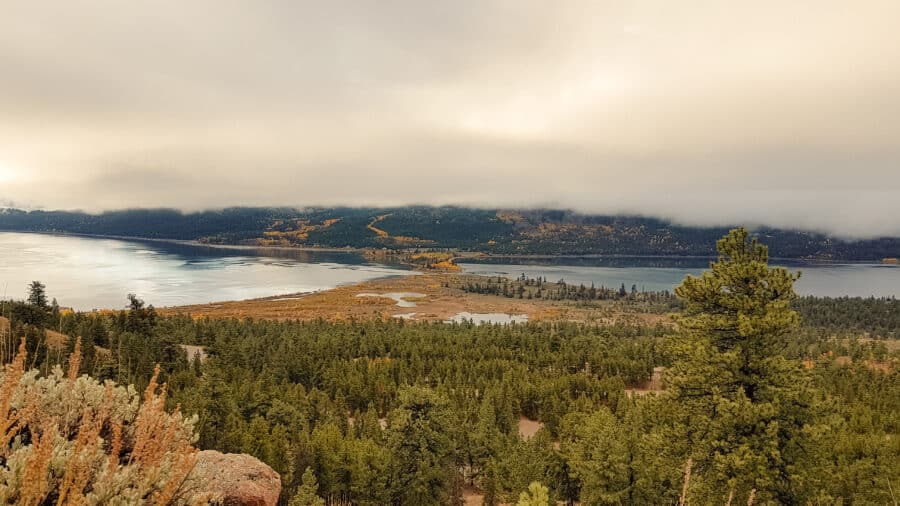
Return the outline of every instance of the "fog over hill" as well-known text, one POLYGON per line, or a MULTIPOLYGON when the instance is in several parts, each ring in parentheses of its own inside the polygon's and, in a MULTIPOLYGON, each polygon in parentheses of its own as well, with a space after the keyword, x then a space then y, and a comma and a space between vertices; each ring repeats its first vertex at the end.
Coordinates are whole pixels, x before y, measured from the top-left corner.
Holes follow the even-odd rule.
MULTIPOLYGON (((94 214, 59 211, 50 212, 9 209, 0 211, 0 230, 51 232, 203 241, 207 243, 264 246, 390 249, 432 249, 449 248, 496 255, 627 255, 712 256, 716 239, 727 231, 727 227, 691 227, 653 218, 619 215, 589 215, 566 210, 539 209, 515 210, 419 206, 388 208, 237 208, 189 213, 171 209, 124 210, 94 214)), ((846 240, 811 231, 765 227, 751 227, 777 257, 828 260, 880 260, 900 256, 900 238, 883 237, 865 240, 846 240)))
POLYGON ((118 3, 99 0, 54 5, 16 0, 4 3, 5 26, 0 39, 0 200, 31 208, 105 210, 135 207, 167 207, 195 210, 235 206, 400 206, 409 204, 571 208, 588 214, 646 214, 689 225, 763 224, 772 227, 814 229, 849 237, 900 235, 896 206, 900 189, 900 53, 896 30, 900 3, 891 0, 715 3, 470 0, 448 4, 415 1, 310 3, 279 0, 257 5, 224 4, 214 0, 118 3))

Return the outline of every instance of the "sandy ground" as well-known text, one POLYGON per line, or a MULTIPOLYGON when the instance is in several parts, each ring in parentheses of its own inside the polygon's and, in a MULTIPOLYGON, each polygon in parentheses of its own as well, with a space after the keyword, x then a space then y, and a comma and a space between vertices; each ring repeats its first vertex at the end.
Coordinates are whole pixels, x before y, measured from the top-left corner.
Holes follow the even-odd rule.
POLYGON ((584 307, 570 301, 524 300, 498 296, 467 293, 455 288, 446 288, 445 284, 453 285, 469 275, 441 273, 428 273, 420 275, 389 278, 340 287, 322 292, 239 301, 233 301, 157 309, 164 314, 189 314, 195 317, 281 319, 307 320, 320 318, 332 321, 340 321, 399 317, 419 321, 443 321, 461 312, 480 313, 499 313, 513 315, 527 315, 529 321, 562 320, 608 323, 619 320, 624 320, 650 324, 669 319, 663 315, 623 312, 604 307, 602 303, 592 307, 584 307), (370 294, 394 294, 401 292, 417 293, 423 296, 405 297, 402 305, 388 296, 378 297, 370 294), (408 302, 416 303, 410 308, 408 302))
POLYGON ((205 361, 208 357, 206 350, 203 346, 180 344, 181 348, 185 351, 189 360, 193 362, 194 358, 199 355, 200 361, 201 363, 205 361))
POLYGON ((521 437, 526 440, 533 438, 538 431, 543 428, 544 424, 541 422, 529 419, 525 417, 520 417, 518 424, 518 432, 521 437))

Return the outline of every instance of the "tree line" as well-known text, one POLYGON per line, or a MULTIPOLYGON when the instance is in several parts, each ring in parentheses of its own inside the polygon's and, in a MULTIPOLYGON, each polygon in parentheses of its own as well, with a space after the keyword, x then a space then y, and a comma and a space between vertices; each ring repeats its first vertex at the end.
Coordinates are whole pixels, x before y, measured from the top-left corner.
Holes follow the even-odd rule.
MULTIPOLYGON (((880 342, 840 341, 802 327, 792 272, 768 266, 768 249, 739 229, 718 242, 719 258, 701 278, 690 277, 674 292, 680 302, 677 326, 589 325, 569 322, 487 325, 378 321, 324 322, 194 319, 188 316, 162 317, 134 296, 124 312, 47 314, 45 322, 84 339, 85 359, 79 366, 96 377, 145 384, 158 361, 172 401, 186 413, 198 415, 199 447, 252 454, 274 467, 284 478, 284 500, 364 504, 460 504, 464 493, 477 491, 486 505, 523 499, 539 505, 558 500, 586 504, 733 503, 785 504, 890 503, 900 475, 900 354, 879 348, 880 342), (656 367, 665 367, 664 390, 644 395, 656 367), (522 418, 543 424, 535 435, 523 438, 518 427, 522 418), (208 357, 188 357, 180 344, 202 345, 208 357)), ((16 318, 13 332, 33 331, 39 350, 42 325, 16 318)), ((0 310, 11 315, 15 304, 5 303, 0 310)), ((59 360, 51 351, 41 361, 59 360)))
MULTIPOLYGON (((476 251, 497 255, 562 255, 715 256, 714 241, 729 229, 720 227, 695 227, 676 225, 660 219, 630 216, 585 215, 563 210, 507 210, 452 207, 407 206, 392 208, 236 208, 188 213, 170 209, 132 209, 93 214, 80 212, 0 209, 0 230, 89 234, 166 239, 201 240, 212 243, 255 244, 269 232, 296 231, 298 223, 331 224, 290 239, 296 245, 308 246, 407 249, 410 245, 476 251), (378 224, 388 237, 381 237, 367 227, 377 217, 384 217, 378 224), (392 240, 399 237, 408 239, 403 241, 392 240)), ((881 261, 886 257, 900 258, 900 237, 847 241, 819 233, 759 227, 756 233, 767 241, 775 257, 881 261)))

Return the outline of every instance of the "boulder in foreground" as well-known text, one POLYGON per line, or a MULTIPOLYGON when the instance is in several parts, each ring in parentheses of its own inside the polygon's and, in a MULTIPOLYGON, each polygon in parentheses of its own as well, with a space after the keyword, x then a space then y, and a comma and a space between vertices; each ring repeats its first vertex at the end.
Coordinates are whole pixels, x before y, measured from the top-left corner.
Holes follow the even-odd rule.
POLYGON ((191 477, 198 482, 205 492, 209 492, 220 498, 222 504, 226 506, 276 506, 281 490, 281 480, 279 474, 267 465, 254 457, 244 454, 225 454, 208 450, 197 453, 197 462, 191 477))

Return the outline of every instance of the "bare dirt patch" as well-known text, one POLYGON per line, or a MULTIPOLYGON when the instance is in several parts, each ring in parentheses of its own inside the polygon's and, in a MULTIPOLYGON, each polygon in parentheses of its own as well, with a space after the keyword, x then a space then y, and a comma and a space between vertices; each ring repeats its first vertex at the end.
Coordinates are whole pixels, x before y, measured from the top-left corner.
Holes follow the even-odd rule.
POLYGON ((538 421, 529 419, 525 417, 520 417, 518 424, 518 430, 519 434, 523 439, 528 440, 534 437, 540 429, 544 427, 543 423, 538 421))
POLYGON ((193 361, 195 357, 199 357, 201 363, 207 359, 208 355, 205 348, 202 346, 181 344, 180 346, 186 353, 189 360, 193 361))

